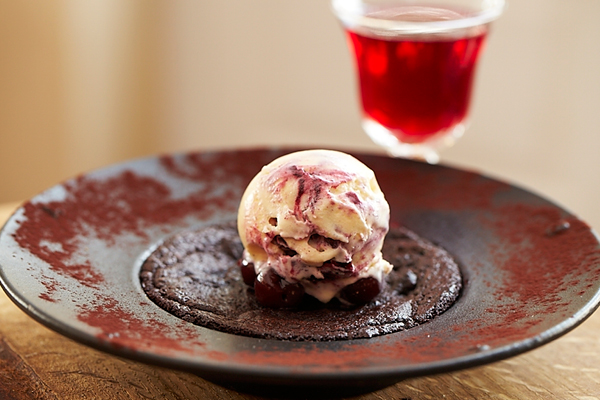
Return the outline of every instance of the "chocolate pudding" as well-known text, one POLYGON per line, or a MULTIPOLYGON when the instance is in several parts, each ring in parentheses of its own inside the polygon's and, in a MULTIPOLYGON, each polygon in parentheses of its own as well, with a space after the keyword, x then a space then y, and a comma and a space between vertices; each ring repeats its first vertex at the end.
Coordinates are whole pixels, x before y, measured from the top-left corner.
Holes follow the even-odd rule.
POLYGON ((254 290, 244 283, 238 262, 242 256, 243 248, 238 235, 235 222, 231 221, 179 233, 168 238, 153 251, 144 263, 140 272, 141 284, 148 297, 166 311, 189 322, 211 329, 234 334, 260 338, 300 341, 323 341, 366 338, 401 331, 424 323, 447 310, 458 298, 462 285, 460 270, 451 256, 444 250, 404 228, 391 228, 383 245, 383 257, 393 265, 393 269, 386 278, 380 294, 367 304, 359 306, 346 306, 335 299, 325 305, 307 294, 298 308, 293 309, 269 308, 259 305, 254 294, 254 290))

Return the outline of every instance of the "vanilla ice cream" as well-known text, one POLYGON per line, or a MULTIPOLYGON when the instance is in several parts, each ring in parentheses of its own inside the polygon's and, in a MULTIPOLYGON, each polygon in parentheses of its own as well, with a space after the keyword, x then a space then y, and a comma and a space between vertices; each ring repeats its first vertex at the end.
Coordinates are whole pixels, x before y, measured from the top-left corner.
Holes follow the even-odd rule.
POLYGON ((271 270, 291 284, 301 284, 306 292, 324 303, 339 295, 344 288, 363 278, 371 277, 381 283, 393 267, 382 258, 381 250, 389 225, 389 207, 372 171, 357 159, 345 153, 327 150, 307 150, 284 155, 264 167, 249 184, 242 198, 238 216, 238 229, 244 248, 244 263, 253 265, 259 280, 264 273, 271 270))

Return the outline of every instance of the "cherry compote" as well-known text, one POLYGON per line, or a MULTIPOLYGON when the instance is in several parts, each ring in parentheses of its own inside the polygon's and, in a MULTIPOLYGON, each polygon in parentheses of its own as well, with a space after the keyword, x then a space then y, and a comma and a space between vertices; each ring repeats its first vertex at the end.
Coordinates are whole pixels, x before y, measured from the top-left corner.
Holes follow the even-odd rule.
MULTIPOLYGON (((293 308, 298 307, 304 298, 305 292, 304 287, 299 283, 291 283, 280 277, 272 269, 257 275, 255 271, 254 264, 245 260, 240 260, 238 263, 244 283, 249 286, 254 288, 255 295, 258 303, 265 307, 276 308, 293 308)), ((363 305, 374 299, 381 292, 381 285, 375 278, 367 277, 359 280, 343 289, 340 295, 341 299, 354 305, 363 305)), ((401 282, 405 287, 404 289, 410 290, 410 282, 401 282)))
POLYGON ((381 291, 381 287, 379 281, 372 277, 369 277, 360 279, 354 283, 345 287, 341 292, 340 297, 344 300, 354 305, 362 305, 367 303, 374 299, 381 291))
POLYGON ((275 308, 293 308, 298 306, 302 301, 305 291, 303 286, 298 283, 291 283, 278 276, 273 270, 269 269, 263 273, 259 274, 254 283, 254 290, 258 303, 266 307, 275 308))
POLYGON ((238 261, 238 265, 239 265, 243 281, 247 286, 253 287, 255 280, 257 276, 255 271, 254 264, 243 259, 238 261))

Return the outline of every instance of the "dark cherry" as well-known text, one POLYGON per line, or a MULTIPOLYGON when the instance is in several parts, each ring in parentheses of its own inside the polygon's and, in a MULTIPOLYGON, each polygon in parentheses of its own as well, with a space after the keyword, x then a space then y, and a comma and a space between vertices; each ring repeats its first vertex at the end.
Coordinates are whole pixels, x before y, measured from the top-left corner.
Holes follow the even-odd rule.
POLYGON ((244 283, 248 286, 253 287, 257 275, 255 274, 254 264, 245 260, 239 260, 238 263, 244 283))
POLYGON ((254 283, 255 294, 258 303, 265 307, 276 308, 293 308, 298 306, 301 302, 304 296, 304 289, 302 285, 290 283, 280 277, 272 270, 260 274, 256 279, 254 283))
POLYGON ((362 305, 367 303, 376 297, 380 293, 381 289, 379 281, 371 276, 366 278, 363 278, 348 286, 343 289, 340 294, 341 298, 355 305, 362 305))

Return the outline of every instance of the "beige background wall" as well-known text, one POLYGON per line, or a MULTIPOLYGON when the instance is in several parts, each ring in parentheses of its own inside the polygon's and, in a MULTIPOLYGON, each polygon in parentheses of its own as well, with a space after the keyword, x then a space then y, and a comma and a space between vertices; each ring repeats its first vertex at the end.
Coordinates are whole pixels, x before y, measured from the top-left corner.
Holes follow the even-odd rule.
MULTIPOLYGON (((0 202, 23 200, 67 177, 117 161, 162 152, 276 144, 295 144, 376 150, 359 128, 353 72, 344 37, 325 0, 282 1, 278 0, 201 1, 91 0, 24 1, 0 0, 0 202)), ((470 128, 464 138, 441 156, 446 163, 480 171, 522 185, 559 202, 600 230, 600 23, 600 3, 596 0, 512 0, 505 15, 496 23, 479 70, 470 128)))

